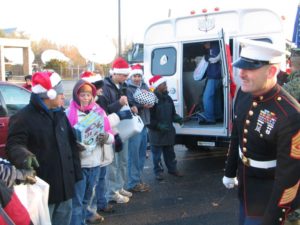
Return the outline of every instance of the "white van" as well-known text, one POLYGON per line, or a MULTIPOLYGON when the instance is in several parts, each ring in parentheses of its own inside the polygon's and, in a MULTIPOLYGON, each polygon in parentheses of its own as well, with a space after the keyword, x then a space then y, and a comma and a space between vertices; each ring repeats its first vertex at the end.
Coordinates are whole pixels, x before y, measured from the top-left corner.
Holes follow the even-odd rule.
MULTIPOLYGON (((230 83, 233 82, 230 78, 229 71, 231 64, 227 62, 229 53, 233 61, 239 57, 240 47, 238 42, 239 38, 248 38, 268 41, 279 45, 285 49, 285 40, 283 32, 283 23, 281 18, 275 13, 267 9, 251 9, 241 9, 222 11, 207 12, 196 15, 192 15, 184 17, 167 19, 153 24, 149 26, 145 33, 144 40, 144 70, 145 82, 155 75, 166 76, 169 93, 173 100, 178 114, 185 118, 185 122, 182 126, 176 125, 177 139, 177 143, 186 145, 189 149, 194 149, 200 146, 219 146, 228 145, 232 124, 232 106, 233 100, 230 95, 230 83), (197 113, 203 111, 202 96, 206 80, 198 81, 194 80, 193 73, 196 67, 195 59, 200 58, 204 56, 204 42, 218 41, 221 51, 222 78, 223 108, 223 118, 218 123, 211 125, 199 125, 197 118, 197 113), (225 42, 230 49, 230 54, 226 49, 225 42)), ((238 70, 234 68, 233 73, 234 82, 239 85, 238 70)))

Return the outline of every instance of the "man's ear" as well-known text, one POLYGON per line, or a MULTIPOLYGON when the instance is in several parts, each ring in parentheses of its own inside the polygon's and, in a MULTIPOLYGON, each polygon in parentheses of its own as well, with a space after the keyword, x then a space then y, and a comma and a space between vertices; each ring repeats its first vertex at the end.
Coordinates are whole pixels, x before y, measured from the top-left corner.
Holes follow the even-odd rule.
POLYGON ((274 78, 272 77, 277 76, 278 72, 279 74, 280 68, 279 70, 279 65, 275 64, 271 65, 270 65, 269 69, 268 78, 274 78))

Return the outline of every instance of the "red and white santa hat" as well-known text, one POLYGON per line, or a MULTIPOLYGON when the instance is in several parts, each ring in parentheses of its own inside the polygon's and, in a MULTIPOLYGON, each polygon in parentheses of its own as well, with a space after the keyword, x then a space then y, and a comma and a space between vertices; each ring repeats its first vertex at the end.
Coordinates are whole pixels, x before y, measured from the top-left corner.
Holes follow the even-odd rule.
POLYGON ((43 98, 55 99, 58 94, 63 94, 63 88, 60 75, 54 72, 45 71, 43 72, 37 72, 33 74, 32 79, 32 92, 39 95, 42 99, 43 98))
POLYGON ((130 77, 134 75, 139 75, 143 77, 143 69, 141 65, 139 64, 135 64, 137 65, 133 65, 131 68, 131 72, 130 70, 129 77, 130 77))
POLYGON ((149 85, 155 89, 161 84, 167 81, 166 78, 159 75, 157 75, 153 76, 150 80, 149 78, 149 85))
POLYGON ((90 83, 95 83, 95 82, 103 80, 103 77, 102 79, 101 75, 93 73, 94 72, 88 71, 84 71, 80 76, 81 79, 86 81, 90 83))
POLYGON ((130 69, 129 65, 126 61, 126 60, 121 57, 118 58, 113 62, 112 67, 110 71, 111 74, 122 74, 129 75, 130 71, 130 69))

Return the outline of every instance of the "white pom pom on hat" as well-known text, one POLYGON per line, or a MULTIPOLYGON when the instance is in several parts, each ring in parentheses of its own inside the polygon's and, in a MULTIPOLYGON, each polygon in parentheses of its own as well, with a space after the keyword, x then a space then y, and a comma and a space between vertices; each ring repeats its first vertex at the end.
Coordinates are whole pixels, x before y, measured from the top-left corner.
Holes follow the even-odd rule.
POLYGON ((50 99, 55 99, 57 95, 57 93, 55 89, 55 86, 61 82, 61 78, 57 73, 53 72, 46 71, 44 72, 37 72, 33 74, 32 79, 32 92, 38 94, 44 94, 42 95, 46 97, 46 96, 50 99))

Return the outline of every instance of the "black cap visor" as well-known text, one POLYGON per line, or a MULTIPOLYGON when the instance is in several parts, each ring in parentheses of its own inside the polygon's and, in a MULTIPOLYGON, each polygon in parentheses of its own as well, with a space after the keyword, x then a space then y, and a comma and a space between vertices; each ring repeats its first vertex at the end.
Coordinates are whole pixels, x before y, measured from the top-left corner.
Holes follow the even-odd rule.
POLYGON ((261 68, 263 66, 270 64, 268 61, 260 61, 246 58, 242 57, 239 58, 239 59, 232 64, 235 68, 236 67, 240 69, 244 69, 253 70, 261 68))

